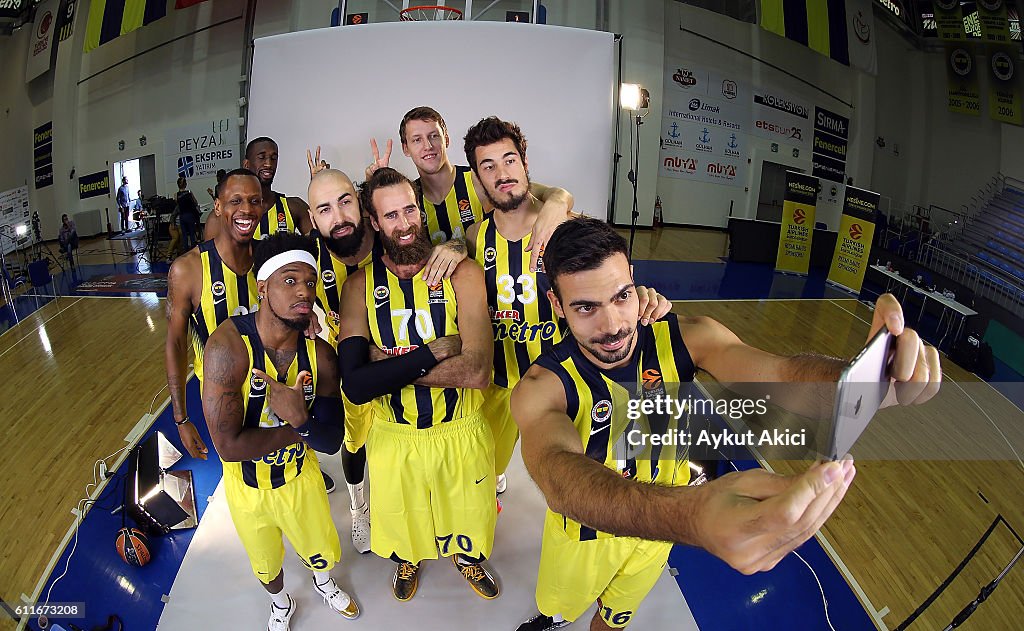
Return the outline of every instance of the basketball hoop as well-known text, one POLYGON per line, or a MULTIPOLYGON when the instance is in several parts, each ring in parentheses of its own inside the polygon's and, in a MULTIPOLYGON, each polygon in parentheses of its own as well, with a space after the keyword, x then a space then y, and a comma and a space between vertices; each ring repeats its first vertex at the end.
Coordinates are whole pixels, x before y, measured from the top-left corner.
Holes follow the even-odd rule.
POLYGON ((425 5, 409 7, 400 11, 400 17, 401 21, 437 21, 462 20, 463 16, 463 12, 458 9, 441 5, 425 5))

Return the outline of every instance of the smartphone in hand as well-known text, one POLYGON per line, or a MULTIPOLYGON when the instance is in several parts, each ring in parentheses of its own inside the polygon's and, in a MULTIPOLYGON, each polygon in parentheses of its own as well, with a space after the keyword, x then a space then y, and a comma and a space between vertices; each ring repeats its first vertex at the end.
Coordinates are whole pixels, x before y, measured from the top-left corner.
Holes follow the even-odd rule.
POLYGON ((884 325, 842 372, 838 382, 827 456, 830 460, 837 460, 850 452, 855 442, 863 432, 881 405, 890 387, 889 367, 893 351, 892 347, 893 337, 884 325))

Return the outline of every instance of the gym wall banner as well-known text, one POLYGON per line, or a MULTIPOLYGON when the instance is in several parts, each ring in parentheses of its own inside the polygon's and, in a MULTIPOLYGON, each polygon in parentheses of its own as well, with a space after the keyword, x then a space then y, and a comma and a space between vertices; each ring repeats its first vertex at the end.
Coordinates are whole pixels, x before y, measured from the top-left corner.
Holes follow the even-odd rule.
POLYGON ((967 40, 960 0, 934 0, 932 4, 939 38, 948 41, 961 42, 967 40))
POLYGON ((27 83, 47 72, 51 66, 53 47, 56 30, 57 17, 56 13, 57 5, 56 0, 46 0, 37 6, 35 21, 32 26, 32 33, 29 38, 29 49, 27 54, 25 79, 27 83))
POLYGON ((80 199, 86 199, 98 196, 110 196, 110 173, 106 170, 79 177, 79 183, 80 199))
POLYGON ((811 107, 808 103, 783 91, 765 88, 753 90, 753 124, 750 131, 751 135, 761 137, 789 148, 797 148, 804 152, 810 151, 812 135, 811 107))
POLYGON ((676 60, 666 64, 659 176, 693 180, 739 187, 746 186, 749 150, 747 139, 751 116, 751 90, 748 84, 740 82, 736 78, 687 61, 676 60))
POLYGON ((776 265, 776 271, 793 272, 806 275, 808 271, 819 183, 818 178, 793 171, 786 171, 786 186, 782 214, 782 220, 776 265))
POLYGON ((977 4, 981 35, 983 41, 1002 43, 1010 43, 1010 33, 1006 2, 1002 0, 978 0, 977 4))
POLYGON ((815 106, 815 114, 813 138, 812 174, 817 177, 838 182, 844 181, 850 122, 847 118, 825 109, 815 106))
POLYGON ((978 77, 979 75, 973 51, 973 45, 965 43, 958 45, 946 45, 947 103, 948 110, 952 112, 979 116, 980 112, 981 94, 978 77))
POLYGON ((850 186, 846 186, 844 209, 839 228, 836 246, 827 281, 859 294, 868 264, 875 226, 874 222, 881 194, 850 186))
POLYGON ((17 18, 22 12, 25 6, 26 2, 25 0, 0 0, 0 18, 17 18))
POLYGON ((53 184, 52 126, 52 121, 35 128, 33 135, 34 161, 34 175, 35 189, 41 189, 53 184))
POLYGON ((989 48, 990 54, 988 58, 989 75, 989 112, 992 119, 999 121, 1018 125, 1022 125, 1022 102, 1020 86, 1020 79, 1016 70, 1016 58, 1019 47, 1008 45, 991 45, 989 48))
POLYGON ((168 130, 165 139, 165 180, 169 183, 175 182, 178 177, 195 178, 214 177, 219 169, 231 170, 241 166, 241 158, 239 146, 239 129, 235 118, 225 117, 214 120, 194 123, 168 130))
POLYGON ((57 28, 58 32, 58 42, 62 42, 70 38, 73 34, 73 29, 77 0, 62 0, 60 8, 57 28))
MULTIPOLYGON (((20 187, 0 192, 0 231, 9 235, 14 236, 19 225, 30 226, 29 191, 27 186, 20 187)), ((28 237, 26 236, 15 239, 0 239, 0 247, 6 255, 10 253, 25 243, 28 237)))

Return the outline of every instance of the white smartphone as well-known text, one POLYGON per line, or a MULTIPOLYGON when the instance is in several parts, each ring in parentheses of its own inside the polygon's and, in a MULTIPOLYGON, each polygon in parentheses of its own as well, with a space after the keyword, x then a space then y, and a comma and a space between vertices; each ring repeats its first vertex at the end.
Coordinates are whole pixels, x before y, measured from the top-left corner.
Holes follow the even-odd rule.
POLYGON ((889 366, 891 359, 893 337, 884 325, 843 371, 838 382, 827 457, 832 460, 837 460, 848 453, 880 407, 890 387, 889 366))

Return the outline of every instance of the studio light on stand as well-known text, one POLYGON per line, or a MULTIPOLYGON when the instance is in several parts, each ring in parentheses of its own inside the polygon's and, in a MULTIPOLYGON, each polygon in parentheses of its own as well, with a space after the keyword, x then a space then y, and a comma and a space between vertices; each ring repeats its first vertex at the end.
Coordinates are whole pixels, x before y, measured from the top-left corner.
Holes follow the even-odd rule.
POLYGON ((638 178, 640 147, 640 128, 643 123, 643 118, 649 113, 650 99, 649 91, 637 84, 622 83, 620 89, 620 104, 621 108, 635 113, 634 117, 635 131, 633 125, 630 126, 630 170, 628 174, 628 178, 632 186, 632 205, 629 246, 629 257, 631 261, 637 221, 639 216, 638 207, 638 178))
POLYGON ((139 525, 152 534, 165 534, 174 529, 194 528, 198 523, 192 474, 191 470, 167 471, 183 456, 158 430, 137 447, 125 487, 125 504, 128 513, 139 525))

